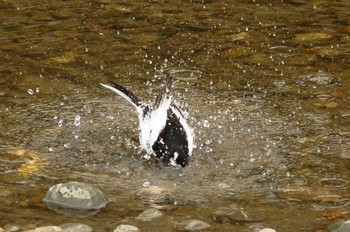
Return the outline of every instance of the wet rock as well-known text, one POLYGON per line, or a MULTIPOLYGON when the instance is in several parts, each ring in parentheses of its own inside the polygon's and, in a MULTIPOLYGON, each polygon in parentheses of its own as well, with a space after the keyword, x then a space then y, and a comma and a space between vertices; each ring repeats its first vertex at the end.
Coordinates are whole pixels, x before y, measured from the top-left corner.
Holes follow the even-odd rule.
POLYGON ((154 219, 162 216, 164 214, 159 211, 160 210, 154 209, 148 209, 146 210, 137 217, 136 218, 136 219, 144 221, 150 221, 154 219))
POLYGON ((9 151, 9 154, 12 154, 24 159, 25 161, 17 169, 17 170, 22 176, 26 177, 31 174, 40 172, 47 166, 47 162, 45 158, 39 155, 40 154, 33 153, 24 149, 15 149, 9 151))
POLYGON ((210 225, 200 220, 194 219, 195 220, 191 220, 185 228, 185 230, 191 230, 189 231, 198 230, 202 230, 210 227, 210 225))
POLYGON ((31 230, 23 231, 26 232, 60 232, 64 231, 61 227, 55 226, 47 226, 43 227, 39 227, 35 229, 31 230))
POLYGON ((123 225, 119 225, 114 231, 115 232, 140 232, 139 228, 136 227, 136 226, 121 224, 123 225))
POLYGON ((16 224, 14 224, 10 223, 12 224, 7 224, 4 226, 4 230, 7 232, 15 232, 20 230, 20 226, 16 224))
POLYGON ((154 203, 161 204, 173 204, 177 201, 176 200, 173 195, 174 190, 170 188, 163 188, 158 186, 150 185, 149 187, 145 187, 136 193, 135 198, 154 203))
POLYGON ((64 232, 92 232, 93 230, 91 226, 85 224, 75 223, 66 223, 68 224, 64 224, 60 225, 64 232))
POLYGON ((78 55, 72 52, 69 52, 65 53, 65 54, 61 56, 55 57, 50 58, 50 60, 55 61, 55 62, 64 64, 72 62, 76 60, 77 57, 78 59, 78 55))
POLYGON ((239 208, 239 207, 232 206, 230 207, 226 207, 220 208, 216 210, 213 216, 214 220, 218 221, 220 223, 228 223, 232 224, 241 223, 247 223, 260 222, 263 220, 261 216, 256 214, 248 209, 239 208))
POLYGON ((332 38, 332 35, 326 33, 314 32, 313 33, 309 33, 297 34, 295 37, 295 41, 298 42, 307 42, 320 40, 324 40, 332 38))
POLYGON ((233 41, 237 41, 246 40, 248 39, 248 33, 244 32, 242 32, 231 36, 231 38, 233 41))
POLYGON ((238 46, 230 48, 223 53, 223 57, 226 58, 232 59, 233 58, 237 58, 239 57, 251 55, 253 52, 249 47, 241 46, 238 46))
POLYGON ((260 232, 276 232, 276 230, 269 228, 265 228, 259 231, 260 232))
POLYGON ((350 33, 350 26, 343 26, 339 28, 339 32, 344 33, 350 33))
POLYGON ((70 216, 74 216, 83 217, 92 215, 98 212, 101 208, 105 207, 108 201, 104 194, 100 190, 89 185, 84 183, 74 182, 68 182, 66 183, 61 183, 51 187, 48 191, 44 200, 49 208, 59 213, 64 214, 70 216))
POLYGON ((345 222, 335 229, 333 231, 331 228, 331 232, 349 232, 350 230, 350 220, 349 220, 345 222))

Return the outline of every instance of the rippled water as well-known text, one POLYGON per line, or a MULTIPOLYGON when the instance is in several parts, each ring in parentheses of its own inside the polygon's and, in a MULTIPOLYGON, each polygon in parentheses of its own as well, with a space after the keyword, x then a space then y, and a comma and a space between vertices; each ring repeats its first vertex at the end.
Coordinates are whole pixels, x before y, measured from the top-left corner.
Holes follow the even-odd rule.
POLYGON ((33 1, 29 3, 20 1, 0 1, 0 126, 0 227, 10 223, 17 223, 24 228, 32 226, 57 225, 63 222, 81 222, 103 231, 111 231, 121 223, 137 225, 142 231, 164 231, 181 230, 181 223, 191 218, 203 220, 211 225, 210 231, 257 231, 268 226, 279 231, 325 231, 329 225, 349 218, 350 156, 350 32, 349 1, 197 1, 143 2, 125 1, 117 3, 108 1, 33 1), (171 72, 176 80, 173 88, 174 96, 188 115, 188 120, 196 135, 196 147, 187 168, 167 167, 156 161, 143 161, 138 140, 138 119, 133 107, 124 100, 99 85, 110 78, 125 86, 147 101, 153 101, 161 83, 164 70, 171 72), (65 181, 79 181, 89 183, 101 189, 111 201, 107 208, 90 218, 67 218, 47 209, 42 199, 50 186, 65 181), (146 223, 136 220, 137 214, 157 204, 165 215, 162 219, 146 223))

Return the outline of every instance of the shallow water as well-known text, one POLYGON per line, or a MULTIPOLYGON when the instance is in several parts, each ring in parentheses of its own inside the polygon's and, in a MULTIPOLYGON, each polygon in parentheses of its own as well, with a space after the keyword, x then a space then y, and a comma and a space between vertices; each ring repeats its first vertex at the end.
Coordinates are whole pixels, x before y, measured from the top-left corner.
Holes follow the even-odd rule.
POLYGON ((329 225, 350 218, 350 186, 350 30, 349 1, 241 1, 143 2, 125 1, 118 3, 107 1, 34 1, 30 3, 19 1, 0 1, 0 126, 0 227, 10 223, 18 223, 22 228, 73 222, 86 223, 101 231, 111 231, 122 223, 137 225, 143 231, 182 231, 184 222, 190 218, 203 220, 211 225, 209 231, 257 231, 268 226, 279 231, 326 231, 329 225), (167 167, 156 161, 142 161, 138 138, 138 120, 133 108, 125 100, 98 85, 110 78, 127 87, 144 100, 153 101, 161 83, 164 70, 172 72, 176 81, 173 88, 174 96, 188 114, 188 122, 195 130, 196 146, 188 168, 167 167), (102 190, 111 201, 107 208, 90 218, 68 218, 49 210, 42 201, 48 188, 58 182, 79 181, 89 183, 102 190), (141 222, 135 219, 141 212, 157 205, 165 215, 151 222, 141 222))

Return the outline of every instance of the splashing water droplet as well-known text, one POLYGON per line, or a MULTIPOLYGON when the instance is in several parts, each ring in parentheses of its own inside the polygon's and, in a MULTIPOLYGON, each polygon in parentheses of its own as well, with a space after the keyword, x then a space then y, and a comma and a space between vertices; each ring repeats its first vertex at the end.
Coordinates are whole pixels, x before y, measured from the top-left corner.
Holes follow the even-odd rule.
POLYGON ((204 120, 203 123, 204 128, 205 127, 209 127, 210 125, 208 121, 209 120, 204 120))
POLYGON ((35 93, 39 93, 40 90, 39 87, 36 87, 35 91, 37 92, 35 93))
POLYGON ((33 95, 34 92, 33 89, 28 89, 27 92, 28 90, 28 94, 33 95))
POLYGON ((76 115, 75 118, 74 122, 75 126, 80 126, 80 121, 81 117, 78 115, 76 115))
POLYGON ((53 150, 52 146, 51 148, 50 146, 49 151, 52 152, 53 150))
POLYGON ((70 147, 70 143, 65 143, 64 146, 65 148, 69 148, 70 147))
POLYGON ((147 181, 143 183, 143 187, 148 188, 150 187, 150 182, 147 181))
POLYGON ((62 119, 61 118, 58 122, 58 127, 62 127, 64 120, 62 119))

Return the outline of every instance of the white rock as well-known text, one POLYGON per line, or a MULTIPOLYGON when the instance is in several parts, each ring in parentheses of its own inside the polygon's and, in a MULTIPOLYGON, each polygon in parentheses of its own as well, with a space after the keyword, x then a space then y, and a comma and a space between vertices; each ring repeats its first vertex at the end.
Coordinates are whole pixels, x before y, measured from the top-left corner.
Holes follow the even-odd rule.
POLYGON ((39 227, 33 230, 28 230, 23 232, 61 232, 63 231, 61 227, 55 226, 47 226, 43 227, 39 227))
POLYGON ((205 229, 210 227, 210 225, 200 220, 199 220, 193 219, 195 220, 191 220, 185 228, 187 230, 200 230, 205 229))
POLYGON ((265 228, 259 231, 260 232, 276 232, 276 230, 269 228, 265 228))
POLYGON ((139 228, 136 227, 136 226, 121 224, 123 225, 119 225, 114 231, 115 232, 140 232, 139 228))

